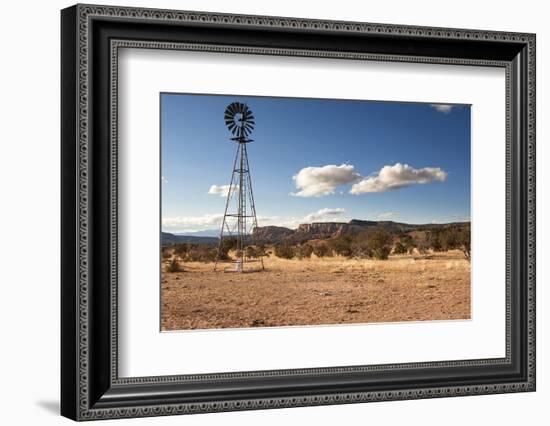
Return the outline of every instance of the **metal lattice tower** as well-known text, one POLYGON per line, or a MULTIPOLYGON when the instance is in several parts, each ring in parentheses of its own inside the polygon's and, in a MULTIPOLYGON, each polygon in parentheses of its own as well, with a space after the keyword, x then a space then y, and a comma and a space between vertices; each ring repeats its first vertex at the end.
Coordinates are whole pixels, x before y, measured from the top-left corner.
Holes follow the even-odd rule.
POLYGON ((232 173, 228 191, 223 220, 220 232, 219 242, 214 271, 221 260, 225 241, 229 238, 234 238, 236 258, 233 264, 235 268, 225 268, 224 271, 244 272, 249 263, 259 262, 261 269, 264 269, 263 260, 261 256, 257 258, 248 257, 246 248, 254 245, 254 229, 258 226, 252 186, 251 176, 246 145, 254 140, 248 138, 254 127, 255 122, 252 112, 245 103, 233 102, 225 109, 224 120, 233 137, 230 139, 237 143, 237 150, 233 164, 232 173))

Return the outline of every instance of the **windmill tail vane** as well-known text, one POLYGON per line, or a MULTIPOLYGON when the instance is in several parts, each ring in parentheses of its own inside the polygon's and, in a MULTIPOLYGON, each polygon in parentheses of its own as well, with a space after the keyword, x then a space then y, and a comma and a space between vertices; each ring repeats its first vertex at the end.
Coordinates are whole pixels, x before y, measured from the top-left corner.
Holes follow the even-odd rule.
POLYGON ((247 149, 247 144, 253 141, 249 137, 255 125, 254 115, 246 104, 239 102, 234 102, 227 106, 224 115, 224 120, 227 127, 232 136, 231 140, 237 143, 237 148, 233 163, 232 172, 226 200, 225 209, 220 234, 214 270, 218 269, 218 264, 229 260, 228 251, 234 249, 235 257, 231 266, 223 269, 227 272, 241 272, 264 269, 263 260, 255 241, 255 229, 258 225, 252 185, 251 175, 247 149))

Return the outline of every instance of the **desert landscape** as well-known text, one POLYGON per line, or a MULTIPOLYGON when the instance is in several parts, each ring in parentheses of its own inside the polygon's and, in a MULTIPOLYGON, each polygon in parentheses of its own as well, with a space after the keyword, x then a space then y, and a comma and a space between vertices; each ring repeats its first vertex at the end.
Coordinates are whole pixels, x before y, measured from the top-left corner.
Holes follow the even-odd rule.
POLYGON ((159 256, 161 273, 160 322, 161 331, 301 326, 418 321, 462 320, 471 319, 470 180, 470 149, 471 122, 470 105, 313 98, 168 93, 161 96, 161 244, 159 256))
POLYGON ((407 228, 388 222, 355 229, 356 224, 323 224, 316 227, 311 225, 289 233, 283 229, 258 229, 257 233, 265 239, 272 238, 272 243, 260 245, 265 270, 240 273, 223 271, 231 267, 232 251, 228 250, 226 259, 218 270, 214 271, 216 244, 180 243, 171 242, 163 247, 162 264, 162 312, 161 327, 163 331, 177 330, 287 326, 470 319, 470 289, 469 224, 457 225, 446 225, 436 228, 407 228), (464 241, 459 241, 459 235, 467 236, 468 252, 464 251, 464 241))

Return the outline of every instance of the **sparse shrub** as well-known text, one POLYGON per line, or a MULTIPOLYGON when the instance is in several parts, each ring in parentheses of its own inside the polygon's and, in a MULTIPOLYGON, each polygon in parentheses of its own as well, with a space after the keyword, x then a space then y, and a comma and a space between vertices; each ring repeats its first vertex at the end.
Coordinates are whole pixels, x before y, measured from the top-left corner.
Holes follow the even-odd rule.
POLYGON ((166 271, 170 273, 182 272, 183 271, 176 257, 174 257, 167 266, 166 271))
POLYGON ((275 246, 274 251, 275 255, 280 258, 287 259, 291 259, 295 256, 295 251, 294 247, 288 244, 279 244, 275 246))
POLYGON ((403 254, 407 253, 407 249, 404 244, 400 241, 397 241, 395 245, 394 244, 393 253, 396 254, 403 254))
POLYGON ((247 246, 245 250, 245 256, 248 258, 258 258, 262 257, 267 256, 266 249, 265 251, 265 246, 261 245, 259 246, 247 246))
POLYGON ((212 262, 216 260, 217 254, 217 249, 213 247, 207 245, 201 244, 193 245, 188 249, 186 259, 187 261, 196 262, 212 262))
POLYGON ((426 240, 420 240, 416 243, 416 247, 419 253, 423 255, 428 253, 430 246, 429 242, 426 240))
POLYGON ((407 234, 404 234, 400 236, 399 241, 405 248, 406 252, 410 254, 412 254, 416 245, 416 243, 414 239, 411 235, 407 234))
POLYGON ((296 256, 300 259, 306 258, 310 258, 313 252, 313 247, 309 244, 305 243, 307 244, 302 244, 297 247, 296 246, 295 252, 296 256))
POLYGON ((392 237, 387 231, 381 230, 377 230, 368 241, 368 246, 372 253, 372 257, 381 260, 387 260, 391 251, 393 242, 392 237))
POLYGON ((470 225, 468 225, 456 230, 456 236, 457 244, 459 248, 463 253, 466 259, 469 261, 471 260, 471 232, 470 225))
POLYGON ((470 260, 470 251, 471 247, 470 236, 470 227, 469 223, 464 225, 457 225, 444 228, 434 228, 428 231, 427 235, 427 239, 430 246, 434 251, 446 251, 456 249, 461 250, 467 260, 470 260))
POLYGON ((229 248, 226 246, 222 245, 218 246, 216 250, 216 255, 217 255, 219 260, 228 260, 230 259, 229 252, 229 248))
POLYGON ((171 253, 169 249, 165 247, 163 247, 162 250, 162 258, 165 259, 169 259, 171 257, 171 253))
POLYGON ((237 248, 237 244, 238 244, 237 238, 231 237, 229 238, 223 238, 221 246, 224 251, 228 252, 237 248))
POLYGON ((189 244, 185 243, 181 244, 179 244, 175 246, 174 251, 174 253, 183 259, 186 255, 189 248, 189 244))
POLYGON ((259 251, 259 256, 264 257, 268 257, 270 256, 270 252, 268 252, 267 247, 265 244, 262 243, 257 246, 259 251))
POLYGON ((341 236, 336 238, 329 240, 329 244, 331 249, 337 254, 346 257, 352 257, 352 238, 349 236, 341 236))
POLYGON ((230 260, 231 258, 229 255, 230 250, 236 249, 237 245, 237 239, 233 237, 228 238, 223 238, 220 244, 216 247, 216 255, 219 260, 230 260))
POLYGON ((332 251, 329 247, 325 242, 321 242, 321 243, 316 244, 312 247, 313 249, 313 254, 319 258, 332 256, 332 251))
POLYGON ((441 233, 439 229, 432 229, 427 232, 427 241, 429 245, 430 248, 437 252, 445 251, 443 243, 443 239, 441 233))
POLYGON ((372 257, 372 250, 368 241, 368 239, 364 238, 358 238, 352 242, 351 246, 352 256, 359 258, 367 258, 372 257))

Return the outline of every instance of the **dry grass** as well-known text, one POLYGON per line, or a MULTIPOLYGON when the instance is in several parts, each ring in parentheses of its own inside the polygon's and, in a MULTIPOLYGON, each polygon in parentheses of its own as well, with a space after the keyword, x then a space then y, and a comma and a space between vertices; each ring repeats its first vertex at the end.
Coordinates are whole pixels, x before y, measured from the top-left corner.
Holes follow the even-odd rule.
POLYGON ((266 271, 240 274, 234 273, 214 272, 212 263, 181 263, 185 272, 163 273, 162 288, 162 330, 256 327, 433 320, 470 319, 470 265, 458 251, 422 256, 391 256, 388 261, 343 259, 339 257, 301 260, 284 260, 272 256, 264 260, 266 271))

